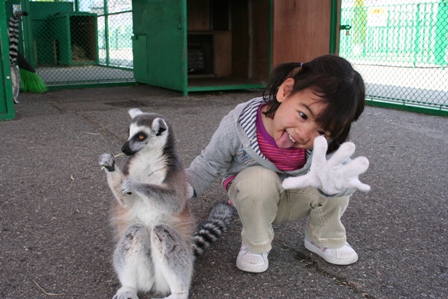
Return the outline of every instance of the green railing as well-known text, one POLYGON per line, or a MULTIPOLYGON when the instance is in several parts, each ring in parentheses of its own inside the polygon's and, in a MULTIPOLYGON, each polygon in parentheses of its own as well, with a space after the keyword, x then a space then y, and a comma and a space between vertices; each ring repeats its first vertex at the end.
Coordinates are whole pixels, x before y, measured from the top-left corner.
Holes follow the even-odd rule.
POLYGON ((341 31, 339 51, 340 55, 350 60, 361 73, 366 81, 368 98, 373 105, 397 106, 403 109, 448 116, 448 71, 446 67, 448 63, 448 0, 443 0, 419 2, 413 1, 390 1, 386 3, 366 0, 343 0, 341 12, 341 28, 348 28, 341 31))

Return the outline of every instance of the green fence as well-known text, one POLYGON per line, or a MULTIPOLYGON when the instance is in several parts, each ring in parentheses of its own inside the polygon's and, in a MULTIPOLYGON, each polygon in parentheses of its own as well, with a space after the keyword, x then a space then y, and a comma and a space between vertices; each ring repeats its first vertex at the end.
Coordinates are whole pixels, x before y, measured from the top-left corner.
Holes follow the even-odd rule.
POLYGON ((427 1, 397 0, 393 1, 343 0, 341 12, 341 28, 347 28, 341 32, 339 54, 350 60, 363 76, 366 82, 369 101, 372 105, 390 106, 427 113, 443 115, 448 115, 448 71, 446 67, 448 63, 448 0, 427 1))
POLYGON ((13 9, 17 9, 16 5, 20 3, 21 9, 29 12, 28 16, 23 18, 23 42, 20 46, 26 58, 36 70, 39 75, 50 89, 76 87, 88 85, 115 84, 131 84, 135 82, 133 74, 132 35, 132 7, 131 0, 100 0, 48 1, 6 0, 7 11, 11 14, 13 9))

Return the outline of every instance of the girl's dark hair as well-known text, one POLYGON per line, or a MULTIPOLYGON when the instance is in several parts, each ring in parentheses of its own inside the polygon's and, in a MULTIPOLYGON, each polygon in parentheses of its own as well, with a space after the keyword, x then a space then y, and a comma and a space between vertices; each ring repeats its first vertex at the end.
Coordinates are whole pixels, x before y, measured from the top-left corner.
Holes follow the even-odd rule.
POLYGON ((331 132, 331 143, 329 144, 328 153, 335 151, 344 142, 348 139, 352 122, 357 120, 363 111, 365 102, 365 87, 364 82, 361 76, 346 59, 335 55, 324 55, 305 63, 301 63, 293 62, 280 64, 272 71, 271 76, 263 92, 263 97, 268 106, 268 110, 264 114, 272 119, 281 103, 277 101, 276 95, 279 87, 287 78, 293 78, 295 82, 292 88, 290 95, 309 88, 327 105, 322 114, 317 117, 316 122, 321 125, 323 129, 331 132))

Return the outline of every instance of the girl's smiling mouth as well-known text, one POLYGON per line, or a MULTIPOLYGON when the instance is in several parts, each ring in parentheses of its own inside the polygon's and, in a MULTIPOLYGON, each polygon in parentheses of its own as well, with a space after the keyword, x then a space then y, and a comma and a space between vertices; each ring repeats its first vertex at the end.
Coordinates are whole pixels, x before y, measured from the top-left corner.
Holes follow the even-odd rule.
POLYGON ((278 147, 284 149, 294 147, 295 144, 297 144, 295 139, 294 139, 286 130, 282 132, 275 141, 278 147))
POLYGON ((287 133, 290 140, 294 143, 298 142, 287 132, 285 133, 287 133))

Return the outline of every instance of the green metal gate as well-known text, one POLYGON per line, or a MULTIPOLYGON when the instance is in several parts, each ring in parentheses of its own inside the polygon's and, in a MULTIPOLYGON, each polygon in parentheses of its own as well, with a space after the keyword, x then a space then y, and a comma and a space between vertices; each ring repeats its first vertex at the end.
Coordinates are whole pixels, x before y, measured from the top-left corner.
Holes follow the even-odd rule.
POLYGON ((136 54, 140 52, 139 58, 143 60, 136 69, 138 71, 136 75, 138 81, 170 89, 181 91, 185 90, 187 85, 187 73, 182 71, 187 69, 187 63, 185 58, 186 48, 186 0, 134 0, 133 3, 135 11, 134 15, 135 19, 134 26, 134 50, 136 54), (151 66, 150 70, 147 66, 151 66), (139 67, 144 65, 144 68, 139 67))
POLYGON ((363 0, 342 0, 341 9, 341 29, 339 54, 351 61, 363 76, 366 82, 369 104, 378 106, 393 107, 425 113, 441 115, 448 115, 448 0, 419 1, 409 0, 393 0, 385 1, 363 0))

